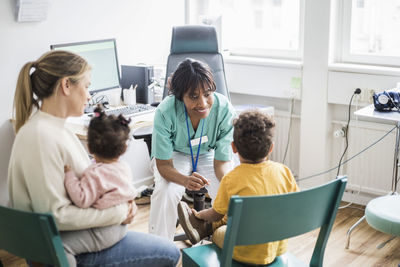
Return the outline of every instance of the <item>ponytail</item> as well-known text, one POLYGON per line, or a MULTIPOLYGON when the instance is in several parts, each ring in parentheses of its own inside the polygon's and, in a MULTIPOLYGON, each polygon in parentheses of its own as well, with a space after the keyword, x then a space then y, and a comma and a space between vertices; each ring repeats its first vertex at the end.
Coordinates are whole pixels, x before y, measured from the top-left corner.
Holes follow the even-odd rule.
POLYGON ((36 107, 39 107, 33 96, 32 84, 30 74, 31 69, 35 62, 29 62, 24 65, 19 74, 15 93, 13 107, 14 111, 15 129, 16 134, 22 126, 29 118, 32 112, 32 107, 35 103, 36 107))
POLYGON ((13 114, 15 121, 15 132, 18 132, 20 128, 24 125, 31 115, 34 107, 39 108, 39 102, 53 95, 57 90, 60 84, 60 80, 64 77, 68 77, 71 83, 77 83, 90 68, 88 64, 83 58, 76 54, 67 51, 53 50, 44 54, 35 62, 27 62, 22 68, 19 74, 14 99, 13 114))

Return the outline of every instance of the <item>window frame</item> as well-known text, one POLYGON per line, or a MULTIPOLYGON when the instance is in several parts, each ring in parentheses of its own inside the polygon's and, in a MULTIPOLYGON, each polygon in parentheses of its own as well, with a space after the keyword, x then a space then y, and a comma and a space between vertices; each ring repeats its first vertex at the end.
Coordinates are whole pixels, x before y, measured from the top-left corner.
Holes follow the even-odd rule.
POLYGON ((264 58, 279 59, 286 60, 301 61, 303 57, 304 37, 304 10, 305 0, 300 0, 299 29, 299 46, 297 50, 287 50, 260 48, 261 49, 247 48, 241 48, 231 49, 225 48, 223 43, 221 42, 223 33, 222 26, 220 22, 215 23, 215 17, 205 15, 201 15, 195 12, 194 15, 190 10, 190 6, 192 1, 204 1, 202 0, 185 0, 185 6, 186 4, 185 13, 186 13, 185 20, 186 24, 190 24, 191 21, 199 21, 201 16, 201 21, 205 24, 212 25, 216 27, 219 43, 220 50, 224 52, 224 55, 236 57, 243 57, 264 58), (190 16, 192 14, 194 18, 190 16))
POLYGON ((337 38, 337 42, 336 57, 337 61, 341 63, 373 65, 392 67, 396 67, 400 66, 400 57, 392 56, 388 56, 365 54, 359 54, 351 53, 350 48, 351 50, 351 26, 352 4, 353 0, 338 0, 339 3, 336 9, 336 14, 338 23, 336 24, 337 29, 336 33, 337 38))

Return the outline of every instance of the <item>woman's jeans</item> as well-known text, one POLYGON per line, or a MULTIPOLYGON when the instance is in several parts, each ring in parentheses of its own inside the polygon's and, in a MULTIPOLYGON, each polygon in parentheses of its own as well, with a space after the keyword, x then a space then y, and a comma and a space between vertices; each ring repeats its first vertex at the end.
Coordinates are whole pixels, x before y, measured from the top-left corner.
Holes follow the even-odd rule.
POLYGON ((84 266, 144 266, 148 267, 153 266, 176 266, 177 263, 180 257, 180 252, 173 242, 163 238, 150 234, 128 231, 128 234, 119 242, 113 246, 100 252, 81 254, 76 256, 77 266, 84 266))

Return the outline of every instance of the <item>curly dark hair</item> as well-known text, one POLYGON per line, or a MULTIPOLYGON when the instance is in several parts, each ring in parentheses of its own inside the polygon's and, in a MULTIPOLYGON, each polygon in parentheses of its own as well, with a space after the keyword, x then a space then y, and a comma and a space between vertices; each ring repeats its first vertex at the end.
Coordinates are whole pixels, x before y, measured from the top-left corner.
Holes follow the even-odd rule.
POLYGON ((174 95, 178 100, 183 101, 183 97, 186 92, 190 92, 190 94, 194 94, 194 92, 200 85, 204 89, 211 91, 216 91, 216 84, 215 84, 212 72, 208 65, 200 61, 189 58, 187 58, 179 64, 172 76, 170 86, 169 93, 174 95))
POLYGON ((102 108, 98 107, 94 111, 94 118, 92 118, 89 124, 87 137, 88 141, 88 147, 90 153, 94 154, 106 159, 113 159, 117 158, 121 155, 126 151, 126 142, 130 137, 130 131, 129 124, 131 120, 125 118, 122 114, 117 117, 114 115, 106 115, 102 108))
POLYGON ((242 112, 239 117, 233 121, 234 128, 233 141, 241 157, 254 162, 258 162, 267 156, 270 150, 273 141, 275 122, 269 115, 256 110, 242 112))

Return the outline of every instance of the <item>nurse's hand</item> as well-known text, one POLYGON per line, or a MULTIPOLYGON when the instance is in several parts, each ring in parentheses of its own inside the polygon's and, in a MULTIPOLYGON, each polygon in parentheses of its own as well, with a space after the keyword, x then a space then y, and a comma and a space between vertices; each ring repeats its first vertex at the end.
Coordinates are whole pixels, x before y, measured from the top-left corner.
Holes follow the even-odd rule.
POLYGON ((189 189, 187 190, 195 191, 199 190, 206 185, 208 185, 210 184, 209 180, 204 177, 198 173, 194 172, 188 177, 188 178, 186 181, 185 188, 189 189))

